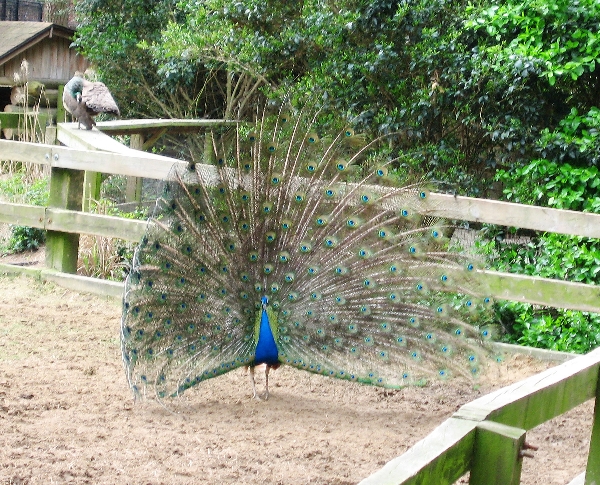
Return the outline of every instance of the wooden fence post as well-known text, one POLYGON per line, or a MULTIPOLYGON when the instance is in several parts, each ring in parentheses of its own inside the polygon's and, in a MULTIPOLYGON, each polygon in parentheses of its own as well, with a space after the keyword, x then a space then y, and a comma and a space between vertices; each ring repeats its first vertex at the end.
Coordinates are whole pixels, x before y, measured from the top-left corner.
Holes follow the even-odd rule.
MULTIPOLYGON (((142 183, 143 179, 140 177, 128 177, 127 180, 125 202, 136 202, 139 208, 141 204, 142 198, 142 183)), ((139 150, 143 150, 144 140, 144 135, 140 134, 132 134, 130 140, 130 148, 139 150)))
POLYGON ((86 212, 90 212, 91 204, 92 201, 98 201, 100 198, 102 178, 102 173, 93 171, 84 171, 83 190, 82 211, 86 212))
POLYGON ((596 398, 594 412, 594 419, 593 423, 587 464, 585 476, 585 485, 591 485, 600 483, 600 380, 599 378, 596 390, 596 398))
MULTIPOLYGON (((82 206, 83 181, 84 175, 83 171, 52 167, 51 171, 50 184, 49 207, 60 208, 79 211, 82 206)), ((76 273, 77 269, 79 242, 79 233, 64 233, 48 229, 46 245, 46 267, 67 273, 76 273)), ((48 219, 48 228, 52 227, 52 220, 48 219)))
POLYGON ((483 421, 477 428, 469 485, 519 485, 523 458, 520 454, 524 443, 526 431, 521 429, 489 421, 483 421))
POLYGON ((57 108, 56 120, 57 124, 62 123, 66 121, 66 114, 67 114, 63 104, 62 100, 64 89, 64 85, 59 85, 58 89, 57 108))

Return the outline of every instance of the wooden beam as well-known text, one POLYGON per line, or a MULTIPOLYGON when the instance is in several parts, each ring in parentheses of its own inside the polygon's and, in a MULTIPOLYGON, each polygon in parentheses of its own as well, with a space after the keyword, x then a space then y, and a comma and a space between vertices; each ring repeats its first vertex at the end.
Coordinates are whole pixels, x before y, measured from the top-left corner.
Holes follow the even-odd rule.
POLYGON ((461 407, 454 417, 463 419, 479 421, 488 420, 528 430, 571 409, 596 396, 600 363, 600 348, 589 353, 521 381, 475 400, 461 407))
MULTIPOLYGON (((468 276, 479 280, 479 286, 486 289, 486 295, 498 299, 526 302, 558 308, 563 308, 600 313, 600 286, 559 280, 489 271, 479 271, 468 276)), ((46 208, 21 204, 0 203, 0 222, 43 228, 56 231, 80 233, 119 238, 138 242, 146 231, 147 221, 133 220, 112 216, 85 213, 55 208, 46 208)), ((464 271, 455 276, 460 279, 465 279, 464 271)), ((454 274, 449 270, 448 275, 454 274)))
MULTIPOLYGON (((92 169, 105 173, 140 176, 162 180, 167 177, 174 163, 188 165, 184 162, 167 157, 132 150, 121 145, 126 153, 115 153, 77 149, 50 145, 0 140, 0 151, 3 159, 33 163, 47 164, 53 167, 68 168, 78 170, 87 170, 92 169)), ((207 170, 216 173, 216 168, 207 165, 207 170)))
POLYGON ((477 423, 461 419, 449 418, 425 438, 417 443, 404 454, 387 463, 384 467, 362 481, 358 485, 441 485, 452 484, 469 470, 474 443, 477 423))
MULTIPOLYGON (((600 360, 600 348, 587 354, 566 362, 558 366, 486 395, 461 407, 459 411, 402 455, 389 462, 381 469, 360 483, 362 485, 424 485, 435 484, 442 485, 452 483, 470 469, 470 459, 485 460, 485 455, 491 453, 510 461, 522 443, 524 432, 571 409, 597 395, 600 360), (483 443, 476 444, 477 434, 482 430, 506 437, 498 442, 492 438, 492 448, 483 443)), ((514 483, 519 468, 512 468, 509 479, 514 481, 487 481, 486 472, 492 474, 496 471, 482 462, 474 465, 477 481, 471 483, 514 483)))
POLYGON ((451 219, 457 219, 474 222, 482 222, 511 227, 530 229, 540 231, 589 237, 600 238, 600 214, 597 214, 512 203, 494 200, 431 193, 427 200, 423 205, 428 214, 451 219))
POLYGON ((54 271, 46 270, 42 270, 41 274, 41 278, 45 280, 51 281, 62 287, 70 289, 79 292, 86 292, 113 298, 122 298, 124 289, 123 283, 113 281, 94 278, 54 271))
POLYGON ((97 123, 97 128, 101 131, 109 135, 140 133, 152 133, 158 130, 162 130, 170 132, 197 132, 216 127, 229 126, 237 126, 240 122, 233 120, 190 119, 140 119, 138 120, 119 120, 100 122, 97 123))
MULTIPOLYGON (((72 124, 58 124, 58 138, 64 143, 72 143, 83 148, 105 148, 116 153, 93 153, 79 149, 25 143, 0 140, 0 148, 3 158, 34 163, 50 163, 55 166, 85 170, 93 166, 96 171, 158 179, 166 179, 173 163, 186 163, 170 158, 132 150, 96 130, 78 130, 72 124)), ((497 201, 453 196, 445 194, 430 194, 429 201, 423 204, 423 210, 428 214, 453 219, 492 223, 529 229, 590 237, 600 238, 600 214, 596 214, 562 210, 497 201)), ((206 172, 214 174, 216 170, 212 165, 205 165, 206 172)))
MULTIPOLYGON (((127 177, 125 196, 125 202, 135 202, 138 208, 141 204, 142 198, 142 187, 143 177, 127 177)), ((132 134, 130 137, 130 149, 142 150, 144 143, 144 135, 140 134, 132 134)))
POLYGON ((162 128, 164 129, 159 129, 155 132, 151 133, 147 139, 146 139, 141 147, 131 147, 134 148, 139 149, 143 151, 146 151, 153 147, 160 137, 167 132, 167 128, 162 128))
POLYGON ((59 272, 51 270, 39 268, 32 268, 15 265, 0 263, 0 274, 8 274, 10 275, 23 274, 33 278, 51 281, 60 286, 69 289, 80 292, 86 292, 102 296, 114 298, 122 298, 124 289, 123 283, 112 281, 59 272))
POLYGON ((45 207, 21 204, 7 203, 0 203, 0 222, 17 225, 39 228, 45 228, 45 207))
POLYGON ((593 312, 600 312, 600 286, 560 280, 490 271, 480 272, 483 286, 489 288, 489 295, 496 299, 525 302, 558 308, 563 308, 593 312))
POLYGON ((49 208, 46 215, 46 228, 50 230, 54 230, 63 232, 87 234, 106 237, 113 237, 135 242, 139 242, 145 233, 147 226, 147 221, 128 219, 112 216, 79 212, 61 209, 49 208))
POLYGON ((483 421, 477 428, 470 472, 469 485, 519 485, 522 465, 522 459, 520 452, 524 444, 526 431, 522 429, 516 428, 493 422, 483 421))
POLYGON ((84 173, 82 210, 85 212, 89 212, 92 205, 92 201, 99 201, 100 199, 102 176, 101 172, 91 171, 85 171, 84 173))
POLYGON ((600 483, 600 381, 598 381, 596 389, 596 398, 593 423, 589 450, 585 476, 585 485, 592 485, 600 483))
POLYGON ((0 139, 0 153, 3 160, 9 160, 49 165, 52 155, 52 149, 57 147, 53 146, 27 142, 22 142, 0 139))
POLYGON ((79 129, 77 123, 59 123, 57 126, 57 136, 60 142, 71 148, 82 150, 97 150, 115 153, 128 153, 130 149, 110 136, 106 135, 94 128, 91 130, 79 129))
POLYGON ((87 213, 59 208, 51 208, 29 205, 0 202, 0 222, 5 223, 45 229, 59 232, 78 233, 117 238, 136 242, 140 240, 146 231, 147 221, 122 218, 121 217, 87 213))
MULTIPOLYGON (((80 210, 82 205, 83 171, 52 167, 51 171, 49 200, 48 205, 52 207, 73 210, 80 210)), ((79 238, 79 233, 67 233, 48 229, 46 237, 46 267, 62 272, 71 273, 76 273, 78 260, 79 238)))
POLYGON ((67 113, 62 101, 64 89, 64 83, 58 86, 57 109, 56 120, 57 124, 62 123, 66 121, 67 113))

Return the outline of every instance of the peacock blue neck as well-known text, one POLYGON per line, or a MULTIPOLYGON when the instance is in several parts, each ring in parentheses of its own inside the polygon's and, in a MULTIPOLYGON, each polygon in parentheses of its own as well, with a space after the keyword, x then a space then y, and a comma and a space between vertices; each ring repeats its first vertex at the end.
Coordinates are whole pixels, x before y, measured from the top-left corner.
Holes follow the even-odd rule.
POLYGON ((278 363, 278 356, 279 354, 274 335, 274 328, 276 332, 276 325, 275 316, 268 306, 268 297, 262 297, 262 306, 257 331, 258 335, 254 363, 255 365, 264 364, 273 365, 278 363))

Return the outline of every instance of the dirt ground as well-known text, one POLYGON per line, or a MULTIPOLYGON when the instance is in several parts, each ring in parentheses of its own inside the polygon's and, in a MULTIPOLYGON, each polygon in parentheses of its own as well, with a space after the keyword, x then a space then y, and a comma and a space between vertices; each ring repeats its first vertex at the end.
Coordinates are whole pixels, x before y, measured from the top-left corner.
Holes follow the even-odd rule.
MULTIPOLYGON (((266 402, 251 399, 249 383, 243 368, 207 382, 186 394, 170 411, 154 402, 134 403, 126 384, 119 349, 120 302, 68 290, 24 277, 0 277, 0 484, 56 484, 69 483, 116 484, 355 484, 419 441, 465 403, 499 387, 521 379, 550 365, 522 357, 507 358, 492 382, 485 382, 478 388, 456 381, 393 392, 348 382, 326 378, 284 367, 271 374, 271 398, 266 402)), ((589 402, 528 433, 528 442, 539 447, 534 458, 525 458, 522 484, 565 484, 585 468, 594 403, 589 402)))

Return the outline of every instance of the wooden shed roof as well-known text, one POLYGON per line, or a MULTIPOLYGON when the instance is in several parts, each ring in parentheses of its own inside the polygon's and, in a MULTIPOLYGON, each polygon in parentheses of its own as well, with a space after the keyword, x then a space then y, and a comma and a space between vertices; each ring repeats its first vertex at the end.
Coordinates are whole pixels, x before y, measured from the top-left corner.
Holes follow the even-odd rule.
POLYGON ((2 40, 2 45, 0 45, 0 64, 4 63, 45 38, 51 38, 55 36, 68 38, 72 38, 74 34, 74 30, 56 24, 44 22, 8 21, 0 21, 0 37, 2 40))

